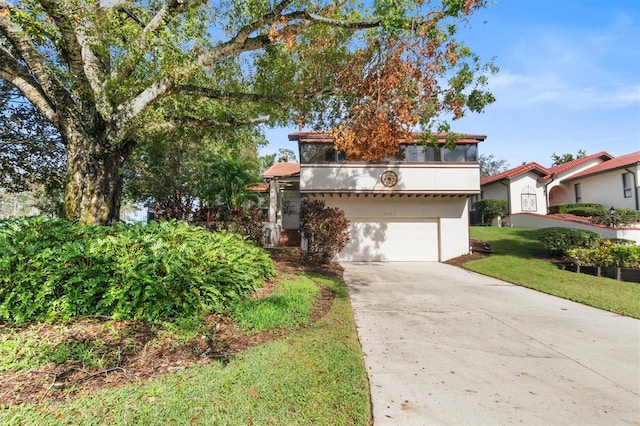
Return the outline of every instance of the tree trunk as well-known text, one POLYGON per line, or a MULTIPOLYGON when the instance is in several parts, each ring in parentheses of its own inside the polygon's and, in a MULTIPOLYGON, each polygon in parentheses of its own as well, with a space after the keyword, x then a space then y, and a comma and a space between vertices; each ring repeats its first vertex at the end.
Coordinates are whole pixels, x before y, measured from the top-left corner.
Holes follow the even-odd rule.
POLYGON ((123 185, 123 177, 121 173, 121 166, 126 156, 122 151, 101 148, 106 144, 100 144, 90 140, 80 140, 76 138, 76 143, 67 143, 67 176, 66 180, 63 213, 66 218, 84 224, 110 225, 119 221, 121 200, 123 185))

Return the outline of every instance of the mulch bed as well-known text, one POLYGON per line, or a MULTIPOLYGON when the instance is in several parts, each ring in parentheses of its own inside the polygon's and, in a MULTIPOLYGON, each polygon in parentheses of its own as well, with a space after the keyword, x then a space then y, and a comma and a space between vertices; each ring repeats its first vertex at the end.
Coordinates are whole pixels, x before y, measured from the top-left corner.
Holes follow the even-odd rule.
MULTIPOLYGON (((23 403, 37 403, 45 400, 60 401, 72 396, 95 392, 101 389, 116 387, 157 377, 197 365, 207 364, 215 360, 227 361, 236 354, 275 338, 281 338, 284 333, 276 331, 247 335, 228 318, 218 315, 209 315, 204 321, 215 337, 200 336, 185 344, 166 339, 153 345, 146 344, 156 337, 158 331, 153 325, 132 321, 115 321, 105 318, 80 319, 70 323, 64 337, 64 342, 83 342, 100 341, 106 344, 101 348, 110 362, 110 367, 101 369, 87 368, 77 363, 53 364, 25 371, 0 373, 0 408, 23 403)), ((274 289, 282 278, 288 274, 307 271, 335 277, 342 277, 342 268, 336 264, 317 266, 309 263, 298 249, 273 249, 271 254, 279 274, 255 292, 254 297, 261 298, 268 296, 274 289)), ((327 288, 322 288, 322 293, 312 312, 312 324, 325 315, 333 304, 334 294, 327 288)), ((54 325, 43 324, 37 327, 38 337, 46 341, 59 332, 54 325)), ((0 334, 2 329, 15 326, 0 323, 0 334)))
POLYGON ((469 261, 476 260, 488 257, 492 252, 490 246, 485 242, 479 240, 471 239, 470 241, 471 253, 448 260, 443 262, 444 263, 456 266, 461 266, 465 263, 469 261))

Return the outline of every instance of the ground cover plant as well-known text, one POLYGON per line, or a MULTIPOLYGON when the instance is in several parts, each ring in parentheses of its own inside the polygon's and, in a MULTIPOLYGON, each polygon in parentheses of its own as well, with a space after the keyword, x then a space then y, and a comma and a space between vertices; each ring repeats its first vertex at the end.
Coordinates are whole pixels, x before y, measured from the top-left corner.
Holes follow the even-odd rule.
POLYGON ((215 315, 158 321, 119 321, 98 318, 78 319, 65 323, 0 324, 0 424, 309 424, 369 424, 370 412, 368 383, 344 282, 340 279, 341 269, 333 263, 318 270, 297 252, 273 251, 279 276, 255 291, 249 302, 243 304, 243 325, 234 323, 230 316, 215 315), (287 319, 264 331, 264 314, 250 312, 253 305, 259 311, 264 304, 276 310, 273 316, 287 319))
POLYGON ((221 313, 228 304, 247 296, 266 279, 273 277, 275 270, 267 253, 235 234, 224 232, 208 232, 201 228, 177 222, 159 222, 146 225, 120 225, 113 227, 93 227, 56 219, 52 220, 36 217, 0 222, 0 320, 11 322, 42 321, 63 321, 78 316, 105 316, 117 319, 137 319, 150 320, 169 317, 187 317, 214 312, 221 313))
POLYGON ((464 267, 476 272, 598 308, 640 319, 640 285, 606 278, 574 273, 561 270, 548 258, 546 249, 542 242, 538 240, 537 229, 512 228, 471 227, 471 238, 489 243, 493 252, 490 256, 465 262, 464 267))

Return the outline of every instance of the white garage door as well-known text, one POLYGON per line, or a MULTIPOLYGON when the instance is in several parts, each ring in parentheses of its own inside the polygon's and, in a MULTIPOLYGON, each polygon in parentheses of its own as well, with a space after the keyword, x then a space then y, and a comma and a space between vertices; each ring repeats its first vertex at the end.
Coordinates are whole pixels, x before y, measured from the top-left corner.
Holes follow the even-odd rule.
POLYGON ((350 218, 350 224, 351 240, 342 252, 337 255, 338 260, 343 261, 439 261, 438 224, 437 219, 423 220, 408 219, 399 220, 364 218, 359 219, 350 218))

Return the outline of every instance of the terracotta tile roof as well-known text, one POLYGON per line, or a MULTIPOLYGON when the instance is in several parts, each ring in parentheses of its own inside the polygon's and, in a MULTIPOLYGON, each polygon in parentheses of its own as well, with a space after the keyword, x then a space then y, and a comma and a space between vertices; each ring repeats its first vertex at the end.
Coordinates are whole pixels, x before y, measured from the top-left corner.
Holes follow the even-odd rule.
POLYGON ((545 180, 550 179, 552 175, 561 173, 571 169, 594 159, 599 158, 605 161, 612 160, 613 156, 605 151, 602 151, 597 153, 574 160, 557 165, 549 167, 549 174, 541 178, 540 180, 545 180))
POLYGON ((636 165, 640 165, 640 151, 613 158, 574 175, 570 176, 561 182, 566 182, 577 179, 614 170, 628 167, 636 165))
POLYGON ((532 171, 536 173, 541 176, 549 175, 549 169, 546 168, 535 162, 530 162, 508 170, 504 172, 488 177, 482 178, 480 182, 481 186, 491 183, 506 179, 510 179, 525 173, 532 171))
POLYGON ((260 193, 264 192, 268 192, 269 188, 269 184, 265 182, 261 182, 259 183, 253 184, 247 187, 247 190, 254 192, 260 192, 260 193))
POLYGON ((279 162, 273 164, 270 168, 263 173, 263 177, 269 178, 276 177, 283 177, 292 176, 300 173, 300 163, 279 162))
MULTIPOLYGON (((328 133, 318 132, 296 132, 288 135, 289 141, 295 141, 307 143, 333 143, 333 138, 328 133)), ((487 137, 484 135, 479 135, 458 133, 459 139, 457 144, 475 144, 484 141, 487 137)), ((399 142, 413 144, 419 142, 422 133, 415 132, 417 133, 413 133, 413 141, 408 141, 402 140, 399 142)), ((439 143, 444 144, 445 142, 446 133, 436 133, 439 143)))

